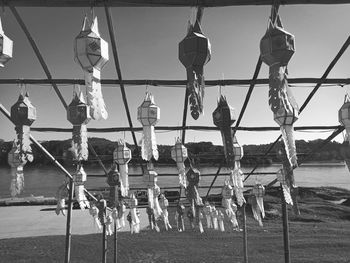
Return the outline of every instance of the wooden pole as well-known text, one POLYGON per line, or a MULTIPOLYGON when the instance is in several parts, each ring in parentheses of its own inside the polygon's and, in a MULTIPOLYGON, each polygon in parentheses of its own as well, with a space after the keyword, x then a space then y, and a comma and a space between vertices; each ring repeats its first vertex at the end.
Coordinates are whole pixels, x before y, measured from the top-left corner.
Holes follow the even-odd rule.
POLYGON ((72 212, 73 196, 74 186, 73 179, 69 179, 69 190, 68 205, 67 220, 66 227, 65 254, 65 263, 69 263, 70 261, 71 243, 71 224, 72 212))
POLYGON ((284 247, 284 249, 285 263, 289 263, 291 262, 290 253, 290 248, 289 231, 288 214, 287 205, 284 198, 282 186, 281 184, 281 193, 282 211, 283 229, 284 247))
POLYGON ((244 263, 248 263, 248 252, 247 235, 246 217, 246 204, 244 203, 242 207, 243 225, 243 245, 244 259, 244 263))
POLYGON ((116 222, 114 222, 114 263, 117 263, 117 231, 116 222))
POLYGON ((107 246, 106 229, 106 225, 104 221, 103 225, 102 240, 102 263, 107 263, 107 246))

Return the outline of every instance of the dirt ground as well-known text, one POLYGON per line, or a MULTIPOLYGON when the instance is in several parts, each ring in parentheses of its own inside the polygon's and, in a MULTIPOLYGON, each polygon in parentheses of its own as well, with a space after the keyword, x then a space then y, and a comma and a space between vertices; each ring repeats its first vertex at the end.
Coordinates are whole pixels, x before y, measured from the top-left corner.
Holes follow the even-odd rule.
MULTIPOLYGON (((309 263, 331 262, 333 263, 342 262, 350 263, 350 207, 339 203, 338 201, 350 196, 349 191, 342 191, 335 189, 313 189, 300 189, 300 201, 301 217, 293 216, 290 210, 290 245, 292 262, 309 263)), ((168 232, 164 231, 162 222, 159 223, 163 230, 159 233, 144 228, 140 234, 132 235, 128 232, 118 232, 118 262, 205 262, 243 262, 242 232, 237 232, 229 229, 229 224, 224 225, 228 231, 222 232, 205 229, 205 233, 201 234, 196 230, 190 230, 188 223, 186 232, 179 233, 174 229, 168 232)), ((280 211, 279 199, 276 192, 271 192, 265 199, 265 208, 268 212, 262 228, 252 218, 248 208, 248 252, 249 262, 265 263, 284 262, 283 232, 280 211)), ((64 262, 65 235, 49 235, 45 236, 9 238, 0 239, 0 262, 64 262)), ((73 234, 72 241, 71 262, 101 262, 102 234, 89 234, 81 235, 73 234)), ((107 262, 113 262, 113 235, 108 240, 108 249, 107 262)), ((42 226, 45 227, 45 221, 41 221, 42 226)), ((175 225, 171 214, 172 225, 175 225)), ((7 227, 1 224, 1 228, 7 227)), ((26 220, 25 215, 22 220, 26 220)))

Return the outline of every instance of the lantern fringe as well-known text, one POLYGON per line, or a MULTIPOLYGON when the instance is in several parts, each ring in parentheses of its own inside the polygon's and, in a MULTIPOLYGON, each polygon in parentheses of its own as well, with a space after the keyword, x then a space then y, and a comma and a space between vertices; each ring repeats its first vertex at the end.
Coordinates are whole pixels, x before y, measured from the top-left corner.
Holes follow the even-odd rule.
MULTIPOLYGON (((200 114, 204 114, 203 108, 203 103, 205 91, 204 89, 205 87, 204 78, 203 74, 200 74, 194 70, 189 70, 188 77, 188 82, 187 87, 189 95, 189 99, 191 114, 192 118, 196 120, 198 119, 200 114)), ((202 71, 203 73, 203 68, 202 71)))
POLYGON ((14 197, 22 193, 22 192, 24 188, 24 181, 23 170, 23 166, 19 165, 21 166, 19 166, 12 168, 11 169, 11 178, 10 191, 11 197, 14 197))
POLYGON ((279 169, 276 175, 277 179, 280 183, 282 187, 282 190, 285 202, 288 204, 293 205, 293 202, 291 194, 290 188, 287 183, 283 169, 279 169))
POLYGON ((141 145, 141 155, 143 160, 147 160, 147 161, 151 160, 152 156, 155 160, 158 160, 159 156, 156 139, 155 131, 154 126, 143 126, 143 133, 141 145))
POLYGON ((176 164, 178 165, 177 166, 179 174, 179 182, 180 186, 184 187, 185 188, 187 187, 187 183, 186 176, 185 166, 184 163, 180 162, 176 164))
POLYGON ((178 204, 175 214, 175 219, 177 226, 178 231, 181 232, 185 231, 184 218, 184 206, 179 204, 178 204))
POLYGON ((68 194, 68 186, 67 182, 64 182, 58 189, 56 193, 57 203, 56 209, 56 213, 58 216, 61 212, 65 217, 65 199, 67 198, 68 194))
POLYGON ((213 228, 211 217, 211 206, 208 204, 210 203, 206 204, 205 205, 203 208, 203 212, 206 218, 207 226, 208 230, 209 228, 213 228))
POLYGON ((218 230, 218 212, 215 207, 212 207, 211 212, 211 216, 214 230, 218 230))
POLYGON ((128 164, 121 164, 119 165, 120 179, 120 187, 121 195, 124 197, 128 196, 129 187, 128 172, 128 164))
POLYGON ((231 170, 230 179, 230 184, 233 186, 234 190, 238 205, 241 206, 246 202, 246 201, 243 194, 244 187, 243 178, 244 177, 243 174, 242 169, 241 171, 239 162, 236 162, 236 166, 234 170, 231 170))
POLYGON ((169 217, 168 219, 169 214, 167 208, 168 204, 168 200, 166 198, 161 202, 162 216, 164 223, 166 231, 168 231, 168 229, 172 229, 172 227, 169 222, 169 217))
POLYGON ((132 227, 131 234, 132 232, 136 233, 139 233, 140 231, 140 220, 137 214, 136 207, 134 207, 130 209, 132 221, 132 227))
MULTIPOLYGON (((258 203, 262 202, 257 200, 260 199, 255 196, 250 196, 248 200, 251 205, 253 216, 256 221, 258 221, 259 225, 259 226, 263 227, 262 218, 265 216, 264 211, 265 210, 261 210, 261 204, 258 203)), ((263 209, 263 204, 262 207, 263 209)))
POLYGON ((106 224, 105 222, 106 230, 106 235, 109 236, 113 234, 113 231, 112 226, 113 220, 111 215, 108 215, 106 218, 106 224))
POLYGON ((102 226, 98 217, 99 211, 99 209, 95 206, 97 205, 93 204, 90 207, 89 212, 90 214, 93 218, 93 222, 94 226, 98 228, 100 231, 102 228, 102 226))
POLYGON ((198 213, 198 225, 200 233, 204 233, 204 230, 202 222, 203 216, 202 212, 200 210, 198 213))
POLYGON ((86 197, 84 191, 84 185, 76 185, 76 183, 74 187, 75 195, 76 199, 79 204, 81 210, 85 210, 85 208, 89 208, 90 207, 89 202, 86 197))
POLYGON ((218 211, 218 222, 220 231, 223 232, 225 231, 224 222, 224 213, 223 215, 222 211, 218 211))
POLYGON ((106 120, 108 117, 108 112, 107 112, 105 103, 103 98, 100 80, 101 78, 101 71, 93 67, 92 72, 85 71, 84 75, 85 77, 85 83, 87 91, 88 96, 87 97, 87 103, 90 107, 90 115, 94 120, 98 120, 102 119, 106 120))
POLYGON ((76 161, 88 160, 88 143, 87 128, 86 124, 81 124, 83 125, 73 125, 72 149, 73 153, 73 159, 76 161))
POLYGON ((30 144, 31 144, 30 139, 30 126, 24 125, 20 126, 16 126, 15 129, 17 136, 17 142, 16 142, 19 148, 20 153, 20 157, 21 161, 24 163, 23 166, 27 161, 31 162, 33 161, 33 157, 32 150, 30 144))
POLYGON ((294 137, 294 130, 293 125, 283 125, 282 127, 281 125, 281 130, 282 136, 284 143, 287 156, 288 159, 292 167, 296 167, 298 166, 297 159, 297 155, 294 137))

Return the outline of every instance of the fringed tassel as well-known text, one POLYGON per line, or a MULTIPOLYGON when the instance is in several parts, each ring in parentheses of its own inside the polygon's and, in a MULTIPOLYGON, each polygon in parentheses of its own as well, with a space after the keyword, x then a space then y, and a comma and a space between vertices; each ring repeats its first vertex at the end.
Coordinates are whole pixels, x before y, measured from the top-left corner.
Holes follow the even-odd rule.
POLYGON ((240 165, 238 161, 234 170, 231 170, 230 181, 230 185, 231 183, 234 188, 234 192, 239 206, 242 206, 246 201, 243 194, 244 186, 243 179, 244 181, 244 175, 241 169, 240 170, 240 165))
POLYGON ((260 226, 262 227, 263 226, 261 212, 260 208, 258 204, 257 198, 255 196, 251 196, 250 198, 249 196, 249 202, 251 205, 253 216, 256 221, 258 221, 259 225, 260 226))
POLYGON ((225 231, 224 224, 224 213, 223 215, 222 211, 218 211, 218 222, 220 231, 223 232, 225 231))
POLYGON ((184 218, 184 216, 185 208, 183 204, 178 204, 176 210, 175 216, 175 220, 177 224, 177 228, 179 232, 181 232, 185 231, 184 218))
POLYGON ((179 182, 180 186, 184 187, 185 188, 187 187, 187 183, 186 176, 185 166, 184 163, 177 163, 177 166, 179 174, 179 182))
POLYGON ((282 127, 281 125, 281 130, 282 136, 284 143, 287 156, 288 159, 292 167, 296 167, 298 166, 297 159, 297 155, 294 137, 294 130, 293 125, 283 125, 282 127))
POLYGON ((153 188, 153 203, 154 215, 156 219, 160 217, 162 213, 162 210, 159 203, 158 197, 160 194, 160 189, 158 185, 155 185, 153 188))
POLYGON ((152 156, 155 160, 158 160, 159 156, 156 139, 155 131, 154 126, 143 126, 143 135, 141 145, 141 153, 142 159, 147 160, 151 160, 152 156))
POLYGON ((120 187, 121 195, 124 197, 128 196, 129 190, 128 172, 128 164, 121 164, 119 165, 120 179, 120 187))
POLYGON ((203 213, 200 211, 198 211, 198 225, 200 233, 204 233, 203 224, 202 225, 203 213))
POLYGON ((134 234, 135 233, 139 233, 140 231, 140 220, 137 214, 136 207, 134 207, 130 209, 132 221, 132 226, 134 234))
POLYGON ((21 165, 14 168, 11 168, 11 179, 10 192, 12 197, 14 197, 22 193, 22 192, 24 188, 24 180, 23 169, 23 165, 22 167, 21 165))
POLYGON ((106 228, 106 233, 107 237, 108 235, 112 235, 113 233, 112 222, 113 224, 113 219, 111 215, 108 215, 106 218, 106 224, 105 222, 106 228))
POLYGON ((58 189, 56 193, 57 203, 56 209, 56 213, 58 216, 61 212, 65 217, 65 200, 68 196, 69 187, 67 182, 64 182, 58 189))
POLYGON ((207 226, 207 228, 213 228, 211 217, 211 205, 210 207, 209 203, 206 202, 206 203, 203 208, 203 212, 206 218, 207 226))
POLYGON ((211 211, 211 215, 213 226, 214 229, 217 230, 218 230, 218 212, 214 206, 213 206, 211 211))
POLYGON ((99 69, 93 68, 92 72, 85 71, 85 83, 88 93, 87 99, 87 103, 90 107, 90 114, 93 119, 96 120, 104 119, 105 121, 108 117, 108 112, 107 112, 105 103, 103 98, 100 80, 101 78, 101 73, 99 69))
POLYGON ((24 125, 20 126, 16 126, 15 129, 17 136, 17 141, 19 148, 21 160, 24 164, 23 165, 28 161, 31 162, 33 161, 33 157, 32 150, 30 144, 30 126, 24 125))
POLYGON ((101 224, 98 216, 99 212, 99 210, 96 206, 95 204, 92 204, 89 210, 90 215, 93 217, 93 221, 94 225, 95 226, 100 230, 102 229, 102 225, 101 224))
POLYGON ((77 170, 77 171, 73 176, 74 183, 74 187, 75 197, 81 209, 83 210, 90 207, 89 201, 87 199, 84 192, 85 186, 84 188, 84 183, 86 180, 86 174, 84 170, 82 165, 78 165, 77 170))
POLYGON ((277 175, 277 179, 280 183, 282 187, 282 191, 284 196, 284 199, 287 204, 293 205, 293 202, 291 194, 290 189, 287 183, 285 174, 282 168, 277 172, 276 177, 277 175))
POLYGON ((203 114, 203 110, 204 88, 204 76, 199 74, 197 75, 194 71, 190 69, 188 75, 188 82, 187 87, 189 95, 189 99, 191 115, 196 121, 198 119, 200 114, 203 114))
POLYGON ((87 128, 86 124, 81 124, 83 125, 73 125, 73 129, 72 146, 76 156, 73 158, 77 161, 88 160, 88 143, 87 128))

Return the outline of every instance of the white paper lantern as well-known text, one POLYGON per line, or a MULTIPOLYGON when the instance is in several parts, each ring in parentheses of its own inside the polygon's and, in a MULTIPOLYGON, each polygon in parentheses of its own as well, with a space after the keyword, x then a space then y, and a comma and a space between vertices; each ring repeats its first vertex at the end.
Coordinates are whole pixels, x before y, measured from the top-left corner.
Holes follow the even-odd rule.
POLYGON ((160 110, 158 106, 154 104, 154 98, 152 94, 148 92, 147 92, 144 100, 142 104, 138 107, 137 118, 143 126, 150 126, 154 125, 159 121, 160 117, 160 110))
POLYGON ((0 67, 4 67, 4 64, 8 62, 12 57, 13 47, 13 41, 7 37, 4 33, 2 26, 1 17, 0 19, 0 67))
POLYGON ((175 162, 180 163, 184 163, 184 162, 188 157, 188 153, 187 148, 183 145, 182 144, 180 138, 177 138, 176 142, 174 147, 171 148, 171 157, 175 162))

